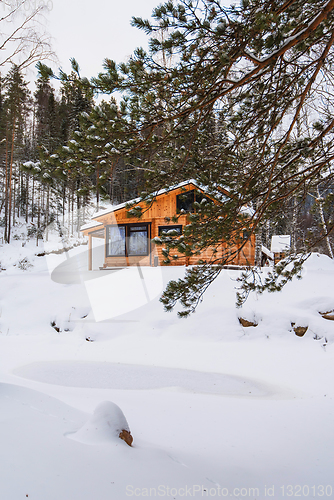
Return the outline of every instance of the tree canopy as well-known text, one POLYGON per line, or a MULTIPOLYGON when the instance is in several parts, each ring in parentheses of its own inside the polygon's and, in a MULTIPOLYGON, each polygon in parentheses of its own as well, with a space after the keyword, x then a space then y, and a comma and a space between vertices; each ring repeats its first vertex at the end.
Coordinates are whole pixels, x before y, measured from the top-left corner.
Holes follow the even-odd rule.
MULTIPOLYGON (((56 76, 48 67, 40 63, 33 127, 34 161, 27 163, 27 187, 30 175, 46 184, 46 211, 48 215, 51 185, 62 202, 63 216, 66 198, 68 207, 88 203, 91 192, 95 191, 98 204, 100 194, 122 203, 139 194, 147 204, 154 203, 156 192, 192 178, 218 203, 196 202, 196 212, 191 214, 181 240, 177 234, 162 242, 167 265, 175 248, 189 256, 199 256, 205 248, 211 250, 211 258, 188 270, 184 279, 169 284, 162 299, 167 310, 181 300, 185 316, 196 307, 208 285, 235 257, 235 250, 241 253, 247 240, 244 235, 256 234, 256 260, 258 265, 262 236, 267 244, 274 231, 292 235, 292 254, 286 263, 278 267, 266 283, 259 283, 255 271, 244 276, 239 304, 250 290, 276 290, 299 271, 305 255, 323 241, 325 251, 332 255, 330 234, 334 225, 333 170, 334 149, 333 82, 334 0, 241 0, 238 5, 226 5, 220 0, 175 0, 165 2, 154 9, 151 21, 133 17, 132 24, 146 32, 149 38, 149 51, 138 48, 128 62, 119 64, 109 59, 105 60, 103 72, 91 80, 81 77, 78 63, 73 58, 71 74, 60 71, 61 97, 56 98, 49 79, 56 76), (111 95, 110 101, 96 104, 94 97, 98 92, 111 95), (223 239, 227 244, 225 255, 218 257, 217 249, 223 239)), ((3 141, 4 183, 8 192, 10 185, 6 152, 10 142, 3 141)), ((6 116, 2 112, 1 133, 6 129, 6 116)), ((132 213, 140 217, 142 210, 132 206, 132 213)))
MULTIPOLYGON (((133 25, 145 31, 150 38, 150 52, 138 48, 127 64, 116 65, 113 61, 105 60, 105 71, 92 81, 103 92, 122 91, 131 127, 128 131, 129 151, 147 151, 147 193, 191 177, 202 183, 215 194, 218 186, 224 186, 232 196, 225 205, 199 206, 196 214, 190 217, 191 224, 187 230, 187 252, 195 253, 206 247, 214 247, 222 239, 236 242, 244 225, 252 232, 259 231, 267 221, 273 220, 290 199, 300 206, 304 206, 307 195, 322 186, 331 186, 334 154, 333 79, 334 0, 242 0, 239 5, 226 6, 219 0, 180 0, 168 1, 154 9, 151 21, 133 17, 133 25), (253 208, 252 216, 246 221, 239 215, 245 206, 253 208)), ((188 271, 186 279, 172 284, 163 299, 168 309, 180 299, 188 312, 197 304, 211 279, 219 272, 220 267, 229 263, 229 255, 217 260, 213 251, 211 260, 195 270, 188 271), (214 272, 206 264, 218 265, 214 272)), ((334 224, 330 216, 317 235, 317 241, 327 237, 334 224)), ((311 233, 299 249, 306 252, 316 245, 311 233)))
MULTIPOLYGON (((152 182, 166 187, 172 178, 177 182, 184 174, 193 156, 193 146, 202 128, 214 115, 220 118, 220 132, 223 137, 216 158, 225 168, 220 168, 215 180, 231 189, 233 185, 241 203, 259 200, 256 219, 278 202, 312 180, 319 173, 327 172, 332 156, 332 132, 334 121, 332 116, 333 14, 334 1, 285 1, 244 0, 239 7, 225 7, 217 0, 190 1, 182 0, 176 3, 167 2, 154 10, 152 22, 135 18, 132 23, 150 34, 150 55, 138 49, 128 64, 121 64, 117 72, 112 61, 106 61, 106 72, 95 79, 95 84, 104 91, 122 90, 127 96, 125 100, 132 114, 140 118, 134 124, 133 134, 138 136, 136 147, 149 148, 152 157, 181 136, 185 148, 184 157, 170 164, 165 183, 161 169, 153 172, 152 182), (227 167, 231 162, 236 176, 226 175, 227 167), (168 64, 163 64, 168 54, 168 64)), ((211 178, 213 167, 205 169, 205 176, 211 178)), ((195 177, 200 173, 194 168, 195 177)))

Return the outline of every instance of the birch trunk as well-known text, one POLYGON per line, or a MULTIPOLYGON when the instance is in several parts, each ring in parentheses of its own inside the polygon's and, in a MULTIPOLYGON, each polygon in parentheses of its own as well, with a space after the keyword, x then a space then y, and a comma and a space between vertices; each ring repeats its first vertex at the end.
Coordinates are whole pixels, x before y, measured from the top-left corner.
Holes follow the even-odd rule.
POLYGON ((319 187, 317 187, 318 204, 321 221, 323 229, 323 230, 326 235, 325 239, 328 251, 331 258, 334 259, 334 256, 332 248, 329 237, 327 233, 328 233, 327 225, 325 220, 323 206, 323 199, 320 194, 319 187))
POLYGON ((15 130, 15 126, 16 120, 14 116, 13 123, 12 141, 11 150, 10 166, 9 177, 9 196, 8 194, 9 201, 8 206, 9 204, 8 213, 8 227, 7 238, 7 242, 10 243, 11 227, 11 221, 12 199, 12 184, 13 162, 14 148, 15 130))

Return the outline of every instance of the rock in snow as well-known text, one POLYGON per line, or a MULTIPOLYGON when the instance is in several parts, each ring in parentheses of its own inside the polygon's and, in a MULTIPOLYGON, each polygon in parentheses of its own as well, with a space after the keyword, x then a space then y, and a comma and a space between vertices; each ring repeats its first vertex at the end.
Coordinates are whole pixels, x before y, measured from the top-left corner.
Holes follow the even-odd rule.
POLYGON ((254 327, 258 326, 258 323, 254 321, 250 321, 242 317, 239 317, 239 323, 244 327, 248 327, 252 326, 254 327))
POLYGON ((93 415, 85 424, 85 425, 76 432, 67 437, 86 444, 100 444, 118 441, 119 438, 125 441, 130 446, 132 445, 133 439, 126 419, 121 409, 115 404, 108 401, 106 401, 99 404, 96 408, 93 415))
POLYGON ((296 326, 295 323, 291 323, 291 325, 295 333, 298 337, 303 337, 308 329, 308 326, 296 326))

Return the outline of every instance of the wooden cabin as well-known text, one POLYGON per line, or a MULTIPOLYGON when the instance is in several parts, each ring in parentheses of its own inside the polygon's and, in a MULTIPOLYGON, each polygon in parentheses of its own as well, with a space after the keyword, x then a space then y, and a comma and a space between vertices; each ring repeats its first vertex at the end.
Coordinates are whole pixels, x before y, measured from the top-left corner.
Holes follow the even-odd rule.
MULTIPOLYGON (((104 240, 105 251, 103 268, 105 269, 138 265, 145 266, 155 266, 162 265, 165 258, 162 254, 162 247, 154 243, 153 239, 160 236, 162 232, 173 230, 182 235, 183 227, 189 223, 188 215, 193 209, 193 204, 198 195, 205 195, 205 189, 197 184, 195 180, 189 180, 167 190, 159 191, 156 195, 156 200, 150 207, 146 208, 141 218, 130 217, 127 202, 96 213, 89 224, 84 225, 81 229, 84 235, 88 236, 89 253, 89 270, 92 270, 92 238, 99 238, 104 240), (171 221, 176 214, 178 218, 177 223, 171 221)), ((247 234, 246 229, 240 238, 248 239, 242 250, 230 264, 236 265, 253 265, 255 253, 255 236, 247 234)), ((171 265, 194 265, 200 259, 209 261, 212 257, 212 249, 208 248, 199 256, 186 257, 178 253, 178 258, 171 260, 171 265)), ((223 241, 216 257, 220 256, 226 246, 223 241)), ((136 203, 142 207, 146 206, 138 200, 130 200, 128 203, 136 203)), ((173 249, 173 255, 177 254, 173 249)), ((223 191, 226 196, 229 194, 223 191)))

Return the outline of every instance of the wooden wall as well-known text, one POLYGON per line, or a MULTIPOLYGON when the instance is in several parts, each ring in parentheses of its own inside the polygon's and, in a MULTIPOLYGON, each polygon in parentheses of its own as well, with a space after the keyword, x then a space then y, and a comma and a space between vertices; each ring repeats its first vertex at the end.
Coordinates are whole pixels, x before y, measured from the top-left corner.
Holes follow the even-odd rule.
MULTIPOLYGON (((186 188, 178 189, 158 196, 155 202, 145 210, 141 218, 129 217, 128 212, 126 208, 122 208, 116 211, 100 216, 97 220, 103 223, 104 226, 116 224, 130 224, 151 223, 151 237, 152 239, 158 236, 158 230, 159 226, 177 225, 187 225, 187 215, 180 215, 177 223, 170 221, 166 223, 166 218, 170 219, 175 216, 177 211, 176 202, 176 196, 187 191, 194 189, 196 187, 190 184, 186 188)), ((115 257, 105 257, 105 262, 104 267, 120 267, 139 264, 145 266, 154 265, 154 257, 158 255, 159 265, 163 265, 164 257, 162 254, 162 246, 151 243, 151 255, 147 256, 115 257)), ((236 265, 253 265, 255 256, 255 238, 253 234, 250 240, 245 245, 242 252, 229 263, 236 265)), ((193 265, 197 263, 199 259, 210 261, 212 259, 213 253, 213 248, 208 248, 199 256, 186 257, 175 250, 171 255, 178 255, 178 259, 171 259, 171 265, 193 265)), ((228 251, 226 245, 222 243, 215 257, 220 257, 228 251)), ((85 230, 84 234, 88 235, 92 230, 85 230)), ((232 247, 229 251, 233 253, 236 247, 232 247)), ((141 202, 140 206, 145 207, 141 202)))

